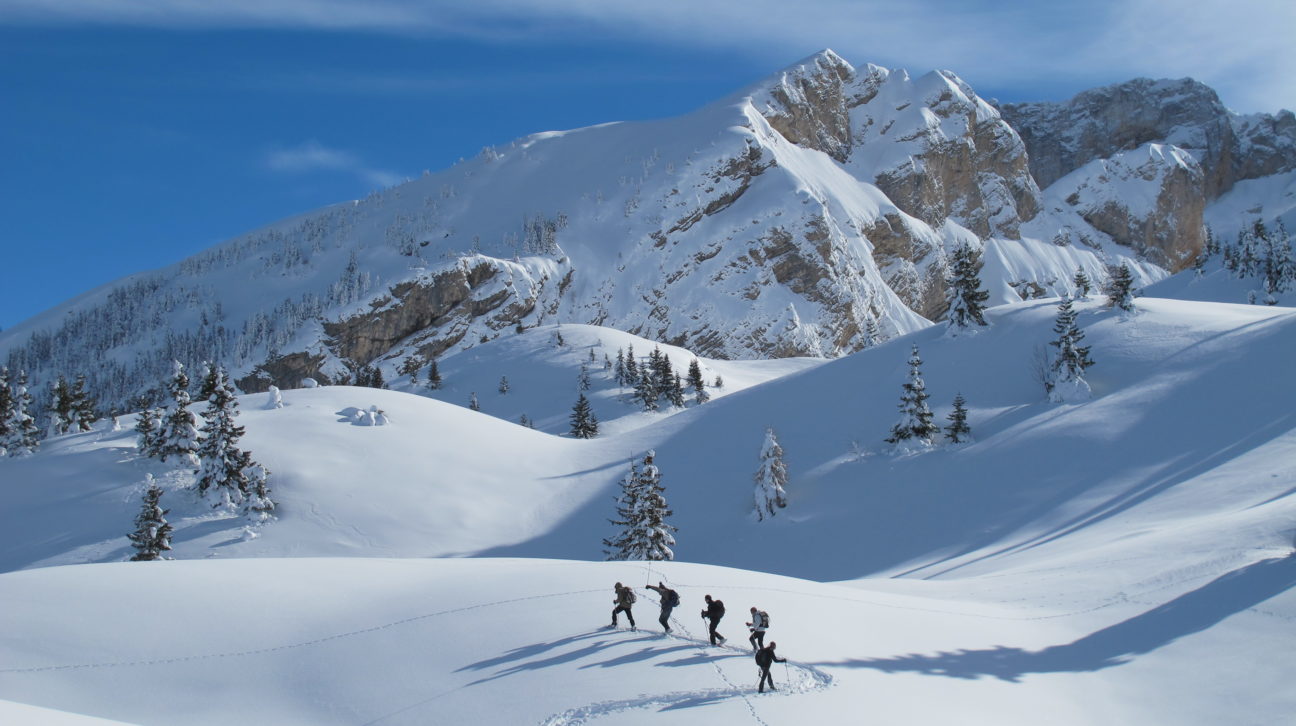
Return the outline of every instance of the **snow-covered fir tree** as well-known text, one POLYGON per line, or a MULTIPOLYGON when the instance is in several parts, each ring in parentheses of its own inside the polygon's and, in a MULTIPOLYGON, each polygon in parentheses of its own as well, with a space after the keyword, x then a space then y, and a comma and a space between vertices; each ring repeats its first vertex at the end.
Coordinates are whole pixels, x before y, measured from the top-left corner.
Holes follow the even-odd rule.
POLYGON ((672 374, 671 384, 667 394, 667 397, 672 406, 678 408, 683 408, 685 404, 685 398, 683 382, 681 377, 678 372, 672 374))
POLYGON ((787 507, 787 502, 785 489, 788 479, 787 470, 783 458, 784 452, 778 442, 773 427, 767 427, 760 455, 760 465, 755 475, 755 509, 758 519, 762 520, 767 516, 774 517, 777 509, 787 507))
POLYGON ((979 253, 969 244, 965 243, 958 246, 953 254, 946 298, 949 308, 947 318, 947 331, 952 335, 977 327, 983 327, 987 325, 984 319, 985 304, 989 296, 988 292, 982 290, 979 275, 982 264, 979 253))
POLYGON ((534 425, 532 421, 525 412, 519 416, 519 425, 528 428, 534 429, 534 425))
POLYGON ((162 409, 144 409, 138 414, 135 429, 137 436, 137 447, 141 455, 150 458, 156 458, 160 456, 162 409))
POLYGON ((188 390, 189 380, 181 363, 174 360, 172 367, 172 375, 168 385, 169 401, 160 425, 159 444, 157 451, 158 458, 163 461, 174 460, 180 467, 197 468, 198 460, 196 453, 199 435, 194 414, 189 411, 190 397, 188 390))
POLYGON ((498 385, 498 392, 502 395, 507 394, 510 389, 510 385, 508 380, 506 376, 502 376, 498 385))
POLYGON ((254 462, 243 471, 247 482, 247 491, 244 501, 245 515, 251 524, 261 524, 274 519, 274 512, 277 506, 276 502, 271 498, 269 485, 270 471, 263 465, 254 462))
POLYGON ((939 432, 939 428, 933 423, 933 415, 926 402, 929 397, 925 390, 925 384, 921 372, 921 360, 918 347, 914 344, 909 361, 909 377, 902 387, 902 394, 899 406, 901 415, 886 441, 898 447, 914 445, 925 447, 931 446, 933 437, 939 432))
POLYGON ((659 409, 657 388, 648 366, 640 366, 640 375, 635 384, 634 396, 644 411, 655 411, 659 409))
POLYGON ((7 448, 13 444, 10 437, 14 406, 14 401, 12 392, 9 386, 9 373, 7 367, 0 367, 0 457, 7 457, 7 448))
POLYGON ((724 381, 720 375, 717 375, 714 380, 713 387, 717 389, 723 389, 724 385, 724 381))
POLYGON ((72 428, 72 404, 71 389, 61 374, 50 386, 50 403, 48 409, 49 424, 48 435, 52 436, 66 434, 72 428))
POLYGON ((584 393, 581 393, 573 407, 570 417, 570 433, 574 438, 589 439, 598 435, 599 429, 598 421, 593 412, 590 404, 584 393))
POLYGON ((953 400, 953 409, 946 419, 950 422, 945 428, 946 439, 953 444, 960 444, 971 440, 971 430, 967 421, 968 413, 964 397, 959 392, 953 400))
POLYGON ((1051 402, 1078 402, 1090 399, 1091 390, 1084 378, 1084 371, 1094 364, 1089 355, 1090 347, 1079 345, 1085 336, 1076 324, 1077 314, 1069 297, 1064 295, 1060 300, 1054 330, 1058 337, 1049 343, 1056 351, 1050 363, 1046 387, 1051 402))
POLYGON ((208 401, 215 391, 219 383, 216 367, 209 362, 203 361, 198 390, 194 399, 197 402, 204 402, 208 401))
POLYGON ((234 421, 239 414, 236 395, 224 369, 216 368, 216 386, 203 412, 202 437, 197 449, 198 463, 196 482, 200 494, 214 502, 214 506, 231 506, 242 502, 249 491, 249 483, 245 470, 252 465, 251 455, 237 446, 245 430, 234 421))
POLYGON ((268 410, 273 410, 282 409, 284 404, 281 390, 276 386, 272 385, 268 387, 267 398, 264 408, 268 410))
POLYGON ((152 561, 165 559, 162 553, 172 549, 170 539, 173 527, 166 522, 165 515, 170 511, 160 508, 160 498, 163 492, 149 473, 146 477, 146 488, 141 509, 135 520, 135 531, 127 536, 137 552, 130 561, 152 561))
POLYGON ((1073 284, 1076 289, 1076 299, 1082 301, 1088 300, 1088 295, 1093 289, 1091 280, 1082 267, 1077 267, 1073 280, 1073 284))
POLYGON ((480 411, 480 405, 477 396, 475 392, 470 392, 469 408, 474 411, 480 411))
POLYGON ((1134 299, 1137 293, 1135 289, 1132 273, 1126 263, 1122 262, 1119 266, 1108 267, 1110 277, 1105 289, 1105 293, 1107 297, 1107 307, 1116 308, 1125 312, 1130 312, 1134 310, 1134 299))
POLYGON ((876 318, 871 314, 866 318, 863 334, 862 344, 865 349, 873 347, 882 342, 882 336, 876 318))
POLYGON ((443 381, 439 369, 437 360, 433 360, 429 365, 426 380, 426 385, 429 390, 437 390, 441 388, 443 381))
POLYGON ((624 352, 618 348, 617 355, 613 368, 613 378, 617 383, 619 387, 624 387, 627 382, 627 376, 624 352))
POLYGON ((71 411, 72 423, 72 430, 84 432, 91 431, 95 422, 99 420, 99 416, 96 410, 96 405, 87 388, 87 382, 84 374, 79 374, 75 380, 71 391, 72 407, 71 411))
POLYGON ((695 401, 700 404, 708 402, 710 397, 704 388, 706 388, 700 364, 697 358, 693 358, 688 369, 688 380, 689 386, 694 392, 695 401))
POLYGON ((641 493, 639 501, 640 517, 639 523, 647 546, 642 559, 653 561, 673 560, 674 554, 672 548, 676 543, 673 533, 678 530, 666 522, 666 518, 673 515, 666 502, 659 469, 655 464, 655 451, 649 450, 645 455, 639 472, 641 493))
POLYGON ((27 388, 27 377, 25 371, 20 370, 11 386, 11 398, 12 402, 7 427, 7 440, 0 443, 0 448, 4 448, 9 457, 25 457, 34 453, 39 449, 41 438, 39 426, 31 413, 34 403, 33 398, 27 388))
POLYGON ((587 365, 583 362, 578 372, 577 385, 578 391, 589 391, 591 387, 591 381, 587 365))
POLYGON ((639 519, 641 492, 641 484, 637 462, 632 459, 629 465, 629 470, 620 483, 620 492, 616 499, 616 517, 607 521, 616 528, 616 532, 612 537, 603 540, 605 560, 634 560, 643 559, 643 553, 647 547, 638 524, 639 519))
POLYGON ((675 544, 673 533, 678 530, 665 521, 673 513, 667 505, 660 481, 660 472, 654 463, 655 453, 650 450, 645 454, 641 466, 631 461, 630 470, 621 483, 621 493, 617 500, 617 518, 609 521, 619 529, 612 538, 603 540, 607 560, 672 560, 674 555, 672 548, 675 544))
POLYGON ((625 360, 625 374, 627 386, 635 386, 640 379, 639 367, 634 352, 633 343, 627 345, 625 360))

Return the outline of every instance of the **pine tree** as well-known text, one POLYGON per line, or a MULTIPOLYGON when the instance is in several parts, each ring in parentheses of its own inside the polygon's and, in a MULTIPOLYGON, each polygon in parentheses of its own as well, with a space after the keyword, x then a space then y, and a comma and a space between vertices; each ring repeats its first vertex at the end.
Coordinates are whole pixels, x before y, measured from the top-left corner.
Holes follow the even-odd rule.
POLYGON ((925 390, 925 384, 921 374, 921 360, 918 347, 914 345, 908 362, 910 368, 909 379, 902 385, 903 390, 899 407, 901 414, 900 420, 893 426, 891 434, 885 441, 897 445, 911 440, 921 446, 931 446, 932 438, 940 429, 932 422, 933 416, 926 402, 929 397, 925 390))
POLYGON ((648 366, 641 366, 640 375, 635 385, 635 397, 640 403, 644 411, 655 411, 659 409, 657 389, 648 366))
POLYGON ((243 474, 248 484, 247 492, 244 502, 245 515, 251 524, 260 524, 274 519, 274 512, 277 505, 270 496, 269 483, 270 471, 263 465, 253 462, 244 470, 243 474))
POLYGON ((172 377, 168 385, 170 400, 160 426, 158 457, 164 462, 171 458, 177 459, 181 466, 187 468, 198 468, 198 459, 196 455, 198 432, 194 415, 189 411, 190 397, 188 391, 189 381, 182 364, 174 360, 172 377))
POLYGON ((640 471, 640 516, 639 523, 646 546, 643 559, 651 561, 670 561, 675 557, 672 548, 676 543, 673 533, 678 530, 666 522, 666 518, 673 515, 666 502, 659 469, 654 463, 655 451, 649 450, 644 457, 640 471))
POLYGON ((672 560, 674 555, 671 547, 675 545, 673 534, 677 529, 666 522, 666 518, 674 514, 667 505, 660 481, 660 472, 654 463, 655 452, 650 450, 645 455, 641 466, 631 461, 629 474, 621 481, 621 493, 617 500, 617 518, 608 521, 619 529, 613 538, 603 540, 607 560, 672 560))
POLYGON ((599 431, 598 422, 585 395, 581 393, 572 410, 570 417, 571 426, 570 433, 574 438, 588 439, 596 437, 599 431))
POLYGON ((724 385, 723 379, 719 374, 714 378, 713 387, 717 389, 723 389, 724 385))
POLYGON ((1114 307, 1126 312, 1134 311, 1134 299, 1136 295, 1132 274, 1127 264, 1122 262, 1119 266, 1109 267, 1110 278, 1105 291, 1107 296, 1107 307, 1114 307))
POLYGON ((708 401, 710 397, 705 388, 705 383, 698 358, 693 358, 690 363, 688 370, 688 379, 689 387, 693 390, 696 402, 700 404, 708 401))
POLYGON ((882 336, 876 318, 871 314, 866 317, 862 344, 865 349, 873 347, 882 342, 882 336))
POLYGON ((624 387, 627 382, 627 374, 625 358, 623 351, 619 348, 613 369, 613 377, 619 387, 624 387))
POLYGON ((99 420, 95 404, 86 388, 86 377, 81 373, 76 379, 71 391, 72 405, 72 415, 73 429, 84 432, 91 431, 95 422, 99 420))
POLYGON ((647 546, 640 536, 639 521, 640 514, 641 484, 637 463, 632 459, 629 466, 629 471, 620 483, 621 491, 616 500, 616 517, 608 522, 618 529, 614 536, 603 541, 606 560, 635 560, 642 559, 647 546))
POLYGON ((197 448, 198 462, 196 483, 200 494, 215 500, 215 505, 228 507, 241 502, 250 491, 249 482, 245 470, 253 464, 250 455, 236 446, 244 433, 244 428, 235 424, 234 419, 239 415, 237 399, 225 371, 219 367, 216 371, 216 385, 203 413, 202 438, 197 448))
POLYGON ((1092 283, 1082 266, 1077 268, 1073 280, 1073 284, 1076 289, 1076 299, 1081 301, 1088 300, 1088 296, 1092 289, 1092 283))
POLYGON ((1085 334, 1076 325, 1077 314, 1073 309, 1071 301, 1066 295, 1060 299, 1054 331, 1059 337, 1049 344, 1057 349, 1050 366, 1046 387, 1051 401, 1058 402, 1087 400, 1090 396, 1090 389, 1083 377, 1084 371, 1095 363, 1089 358, 1090 347, 1079 345, 1085 334))
POLYGON ((522 413, 519 419, 519 425, 529 428, 534 428, 533 423, 526 413, 522 413))
POLYGON ((219 383, 218 375, 215 367, 209 362, 204 361, 202 370, 202 374, 195 402, 207 402, 214 393, 219 383))
POLYGON ((760 466, 755 475, 755 510, 759 520, 768 516, 774 516, 777 508, 783 508, 787 506, 785 487, 788 480, 787 470, 783 458, 784 452, 777 440, 774 430, 767 427, 760 455, 760 466))
POLYGON ((968 414, 964 397, 960 393, 953 399, 953 410, 947 418, 950 422, 945 428, 946 436, 950 443, 957 444, 966 442, 970 440, 971 429, 967 422, 968 414))
POLYGON ((508 380, 506 376, 502 376, 499 383, 498 388, 498 392, 502 395, 506 394, 510 391, 510 386, 508 380))
POLYGON ((579 370, 577 384, 578 391, 588 391, 591 387, 591 382, 589 372, 586 365, 583 362, 579 370))
POLYGON ((70 386, 61 374, 50 387, 50 404, 48 413, 50 422, 49 431, 50 436, 65 434, 72 428, 72 414, 73 406, 70 386))
POLYGON ((166 522, 165 515, 170 512, 161 508, 159 502, 163 492, 153 479, 150 473, 146 477, 147 487, 141 509, 135 520, 135 531, 127 537, 137 551, 130 561, 152 561, 165 559, 162 553, 171 550, 170 537, 173 528, 166 522))
POLYGON ((7 367, 0 367, 0 457, 7 457, 8 449, 14 445, 12 438, 13 433, 14 401, 13 395, 9 385, 9 372, 7 367))
POLYGON ((33 454, 39 449, 41 437, 39 428, 31 413, 34 401, 27 388, 28 379, 25 371, 20 370, 12 386, 12 407, 8 425, 8 441, 4 446, 9 457, 23 457, 33 454))
POLYGON ((160 454, 160 431, 162 412, 158 409, 144 409, 138 413, 135 429, 137 436, 137 446, 141 455, 150 458, 157 458, 160 454))
POLYGON ((469 408, 474 411, 480 411, 480 405, 477 397, 475 392, 471 392, 470 397, 469 408))
POLYGON ((625 358, 625 367, 626 385, 633 386, 637 384, 641 377, 638 368, 639 367, 635 356, 632 343, 627 345, 627 352, 625 358))
POLYGON ((987 325, 984 319, 985 304, 990 294, 980 289, 979 273, 982 265, 979 253, 965 242, 955 250, 951 267, 951 276, 947 279, 948 289, 946 297, 949 306, 947 331, 955 335, 974 326, 983 327, 987 325))
POLYGON ((683 408, 685 404, 683 383, 680 376, 677 372, 672 375, 672 382, 667 396, 672 406, 679 408, 683 408))
POLYGON ((430 363, 427 375, 426 384, 428 389, 433 390, 437 390, 441 388, 442 384, 442 378, 439 370, 437 361, 434 360, 430 363))

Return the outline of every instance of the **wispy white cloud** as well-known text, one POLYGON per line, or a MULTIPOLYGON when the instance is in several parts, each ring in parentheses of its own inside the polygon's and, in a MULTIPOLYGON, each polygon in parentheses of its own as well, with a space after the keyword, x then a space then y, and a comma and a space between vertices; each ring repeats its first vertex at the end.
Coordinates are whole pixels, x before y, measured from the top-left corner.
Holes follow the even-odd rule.
POLYGON ((313 139, 295 147, 271 150, 265 157, 265 166, 272 171, 284 173, 301 174, 323 171, 332 171, 352 174, 371 186, 387 187, 399 183, 403 178, 400 174, 368 166, 354 153, 326 147, 313 139))
POLYGON ((724 48, 774 64, 830 46, 852 61, 902 65, 918 71, 939 67, 954 70, 974 84, 1081 87, 1139 76, 1193 76, 1218 88, 1226 101, 1244 111, 1296 106, 1296 45, 1289 36, 1296 23, 1296 3, 1289 0, 889 0, 745 0, 657 0, 653 2, 609 2, 605 0, 476 0, 470 3, 435 0, 277 0, 140 0, 128 3, 97 0, 0 0, 0 22, 78 22, 123 23, 164 27, 284 27, 436 34, 498 42, 577 43, 586 36, 724 48))

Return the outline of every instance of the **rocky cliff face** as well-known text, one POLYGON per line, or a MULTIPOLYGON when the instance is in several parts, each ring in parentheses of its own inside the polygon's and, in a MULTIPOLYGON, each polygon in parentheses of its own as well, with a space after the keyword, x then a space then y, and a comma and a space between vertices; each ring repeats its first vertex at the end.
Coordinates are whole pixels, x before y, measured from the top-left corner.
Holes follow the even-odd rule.
MULTIPOLYGON (((1003 117, 1018 131, 1028 150, 1032 175, 1045 188, 1099 160, 1109 160, 1116 176, 1128 180, 1138 176, 1155 186, 1156 204, 1142 204, 1146 189, 1135 200, 1143 209, 1127 206, 1117 197, 1085 210, 1084 217, 1115 240, 1145 253, 1176 270, 1201 248, 1201 209, 1239 182, 1296 169, 1296 118, 1289 112, 1240 116, 1227 110, 1212 89, 1191 79, 1169 80, 1136 79, 1125 83, 1086 91, 1063 103, 1006 104, 1002 109, 1003 117), (1151 170, 1170 157, 1149 161, 1148 155, 1135 151, 1151 144, 1178 147, 1193 158, 1194 171, 1174 160, 1160 171, 1151 170), (1144 171, 1132 172, 1131 157, 1140 159, 1133 164, 1144 171)), ((1102 173, 1095 176, 1090 168, 1086 185, 1090 190, 1101 184, 1102 173)))
POLYGON ((981 237, 996 235, 1017 238, 1020 223, 1034 217, 1039 207, 1039 190, 1030 174, 1025 145, 998 111, 978 97, 968 85, 949 71, 935 71, 913 81, 904 71, 893 72, 871 64, 859 72, 828 50, 782 72, 764 89, 754 94, 754 105, 778 132, 795 144, 825 152, 861 179, 876 184, 899 209, 935 227, 951 218, 981 237))

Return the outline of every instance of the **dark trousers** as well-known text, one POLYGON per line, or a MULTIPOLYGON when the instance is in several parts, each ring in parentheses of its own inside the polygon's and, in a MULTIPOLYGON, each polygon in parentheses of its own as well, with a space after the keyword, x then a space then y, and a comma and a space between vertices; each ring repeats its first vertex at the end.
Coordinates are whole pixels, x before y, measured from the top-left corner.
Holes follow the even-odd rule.
POLYGON ((749 639, 755 650, 759 650, 764 647, 763 642, 765 631, 763 630, 753 630, 749 639))
POLYGON ((612 624, 615 626, 617 622, 617 617, 618 613, 624 612, 626 615, 631 627, 635 627, 635 623, 630 606, 618 605, 612 612, 612 624))
POLYGON ((717 631, 718 624, 721 618, 717 617, 718 618, 708 618, 709 625, 708 626, 710 641, 711 645, 716 645, 718 640, 724 640, 723 636, 719 635, 717 631))
POLYGON ((672 631, 668 623, 670 617, 673 610, 673 606, 662 605, 661 612, 659 619, 659 623, 663 626, 664 631, 668 632, 672 631))
POLYGON ((776 690, 772 678, 769 667, 760 667, 760 680, 758 686, 758 692, 763 692, 765 684, 768 683, 771 690, 776 690))

